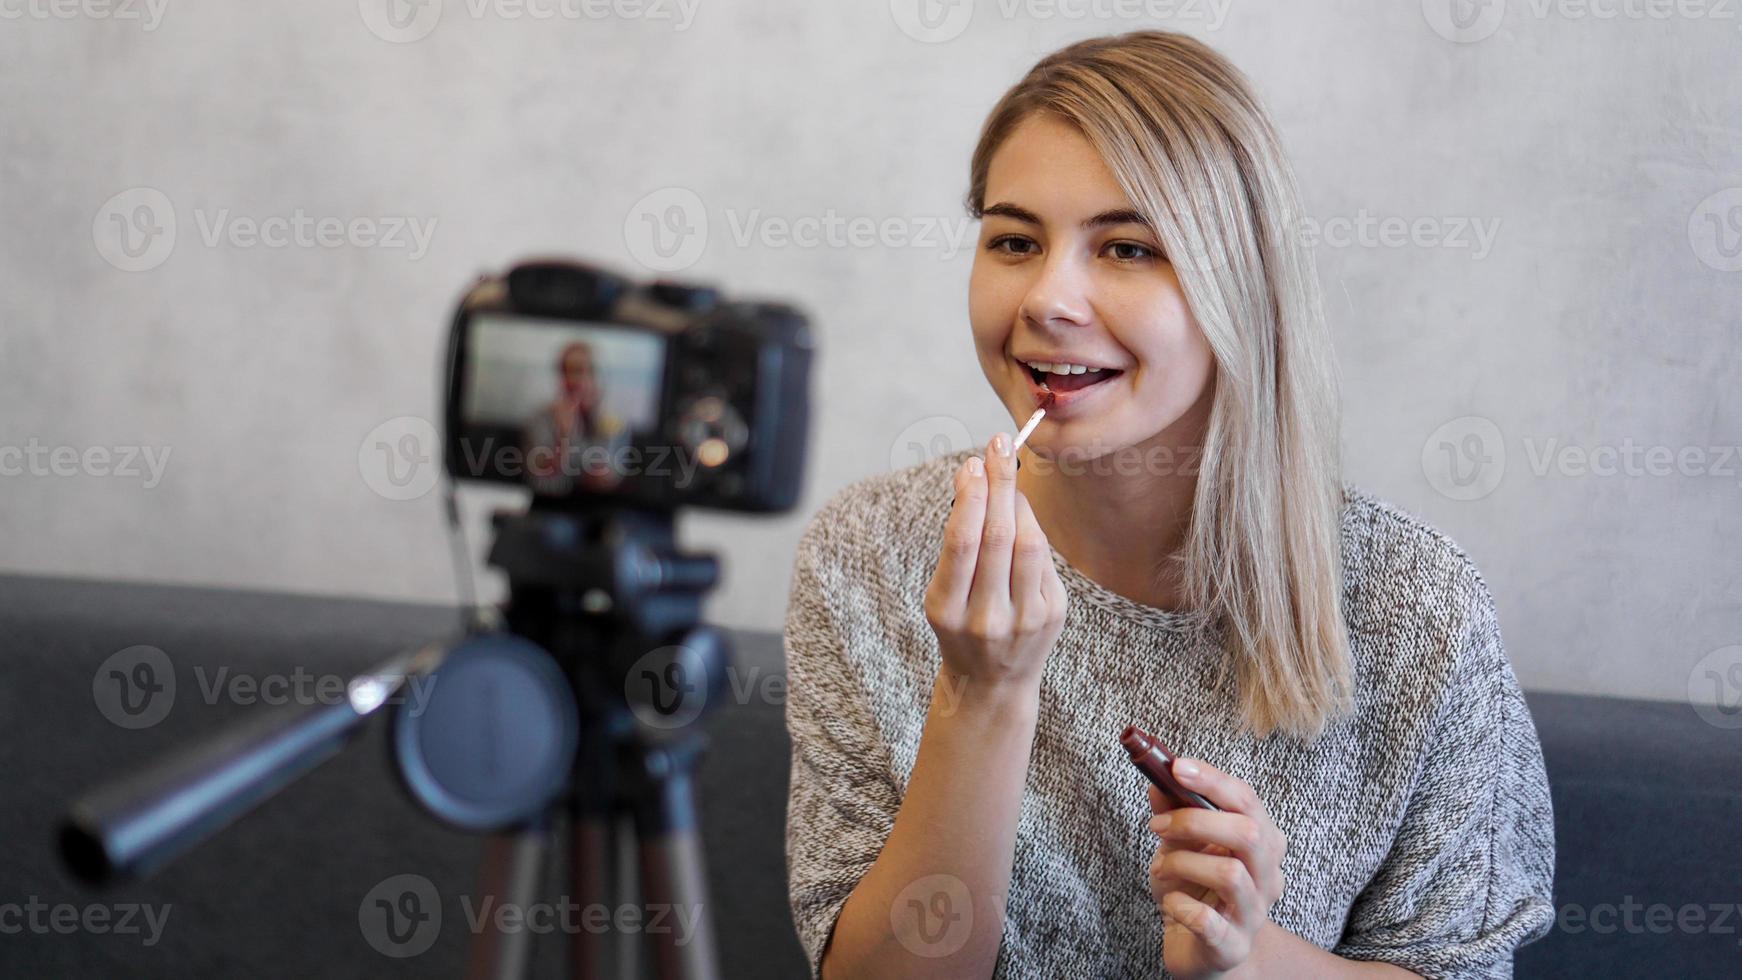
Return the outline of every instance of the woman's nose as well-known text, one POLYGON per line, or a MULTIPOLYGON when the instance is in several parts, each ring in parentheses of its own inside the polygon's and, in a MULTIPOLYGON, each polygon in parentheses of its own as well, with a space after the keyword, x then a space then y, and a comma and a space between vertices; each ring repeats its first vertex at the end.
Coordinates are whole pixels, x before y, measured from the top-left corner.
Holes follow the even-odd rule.
POLYGON ((1039 328, 1079 325, 1089 323, 1088 280, 1086 272, 1066 258, 1055 256, 1048 258, 1032 283, 1018 311, 1020 318, 1039 328))

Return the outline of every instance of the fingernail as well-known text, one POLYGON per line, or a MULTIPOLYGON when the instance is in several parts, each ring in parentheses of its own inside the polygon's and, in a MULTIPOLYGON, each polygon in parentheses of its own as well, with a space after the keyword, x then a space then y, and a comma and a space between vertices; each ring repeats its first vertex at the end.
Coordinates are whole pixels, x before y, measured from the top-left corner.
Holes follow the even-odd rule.
POLYGON ((1187 760, 1179 759, 1174 764, 1174 775, 1189 779, 1196 778, 1200 773, 1199 767, 1195 764, 1187 760))
POLYGON ((1151 822, 1151 826, 1155 833, 1159 835, 1164 834, 1170 825, 1172 820, 1172 814, 1162 814, 1153 818, 1151 822))
POLYGON ((998 433, 993 439, 993 450, 1000 456, 1008 456, 1010 451, 1009 448, 1009 437, 1004 433, 998 433))
POLYGON ((973 456, 968 459, 967 463, 968 471, 971 475, 978 476, 982 475, 983 471, 983 462, 979 456, 973 456))

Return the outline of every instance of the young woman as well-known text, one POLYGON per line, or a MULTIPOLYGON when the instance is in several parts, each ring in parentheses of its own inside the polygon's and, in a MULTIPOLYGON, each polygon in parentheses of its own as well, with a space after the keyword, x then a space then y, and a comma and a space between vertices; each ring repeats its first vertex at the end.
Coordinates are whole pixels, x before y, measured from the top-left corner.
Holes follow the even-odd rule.
POLYGON ((620 478, 611 465, 619 451, 627 444, 630 432, 620 419, 602 407, 602 395, 593 348, 582 341, 566 345, 557 357, 558 397, 535 413, 522 428, 529 483, 541 493, 563 495, 572 492, 577 481, 592 490, 603 491, 613 488, 620 478))
POLYGON ((1241 74, 1203 44, 1175 34, 1142 32, 1078 43, 1045 58, 994 107, 972 159, 968 207, 983 221, 970 286, 971 329, 984 376, 1018 422, 1052 391, 1052 408, 1018 455, 1002 433, 985 448, 868 480, 839 493, 812 521, 799 548, 786 630, 792 758, 787 867, 796 926, 815 970, 829 977, 1508 977, 1514 950, 1551 926, 1552 818, 1539 741, 1502 645, 1493 598, 1474 564, 1446 535, 1340 480, 1336 383, 1311 258, 1291 231, 1297 200, 1278 137, 1241 74), (1117 738, 1133 722, 1179 751, 1172 774, 1220 809, 1175 808, 1130 765, 1117 738))

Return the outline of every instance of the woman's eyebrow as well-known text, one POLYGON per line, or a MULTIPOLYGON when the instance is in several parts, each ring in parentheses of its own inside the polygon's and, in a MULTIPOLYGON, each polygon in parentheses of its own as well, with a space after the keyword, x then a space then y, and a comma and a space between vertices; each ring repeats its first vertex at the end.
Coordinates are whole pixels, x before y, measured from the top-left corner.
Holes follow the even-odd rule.
MULTIPOLYGON (((1151 224, 1137 211, 1127 208, 1103 211, 1084 220, 1081 225, 1086 229, 1092 229, 1121 224, 1137 224, 1148 228, 1151 224)), ((1032 212, 1018 205, 1006 202, 998 202, 983 209, 982 216, 1003 216, 1022 222, 1039 226, 1044 224, 1039 217, 1032 212)))

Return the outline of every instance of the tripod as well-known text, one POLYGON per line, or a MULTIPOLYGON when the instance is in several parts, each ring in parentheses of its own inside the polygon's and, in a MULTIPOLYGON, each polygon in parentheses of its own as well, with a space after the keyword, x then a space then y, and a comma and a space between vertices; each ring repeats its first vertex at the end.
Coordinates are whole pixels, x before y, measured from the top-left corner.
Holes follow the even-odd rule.
MULTIPOLYGON (((508 573, 511 598, 505 613, 512 633, 537 641, 563 668, 584 722, 567 797, 516 832, 494 835, 488 842, 478 885, 482 895, 523 908, 533 903, 559 809, 568 822, 570 895, 584 911, 610 908, 627 892, 616 848, 619 825, 629 822, 638 856, 640 911, 695 912, 695 929, 688 936, 648 923, 646 937, 659 980, 714 980, 717 974, 693 784, 693 768, 705 741, 691 726, 725 685, 730 652, 719 631, 698 625, 701 598, 719 577, 716 559, 677 552, 668 515, 620 511, 591 515, 537 511, 526 515, 496 515, 497 540, 488 560, 508 573)), ((521 976, 530 951, 527 932, 486 927, 474 940, 468 977, 521 976)), ((570 937, 570 959, 575 977, 605 976, 614 954, 601 932, 577 928, 570 937)), ((634 965, 632 956, 618 959, 619 976, 634 965)))
MULTIPOLYGON (((603 506, 588 510, 539 507, 522 514, 497 513, 490 563, 507 573, 511 596, 503 612, 507 632, 475 633, 452 647, 431 645, 352 679, 345 701, 260 716, 210 742, 90 793, 72 806, 61 832, 61 852, 70 871, 92 883, 147 873, 212 835, 342 749, 373 715, 392 703, 392 745, 401 783, 428 811, 460 828, 489 833, 479 878, 480 896, 524 910, 534 903, 555 827, 567 826, 571 896, 586 910, 609 908, 628 884, 616 858, 619 826, 632 825, 641 909, 693 912, 689 934, 646 926, 647 945, 658 980, 714 980, 718 977, 693 788, 694 767, 706 741, 694 724, 726 688, 730 651, 722 633, 699 623, 702 598, 718 579, 718 561, 676 549, 670 511, 603 506), (395 702, 395 694, 427 674, 431 694, 426 703, 395 702)), ((516 977, 524 974, 532 937, 499 917, 479 929, 466 973, 472 977, 516 977)), ((577 929, 570 940, 571 971, 578 977, 626 976, 636 960, 611 948, 602 931, 577 929)))

